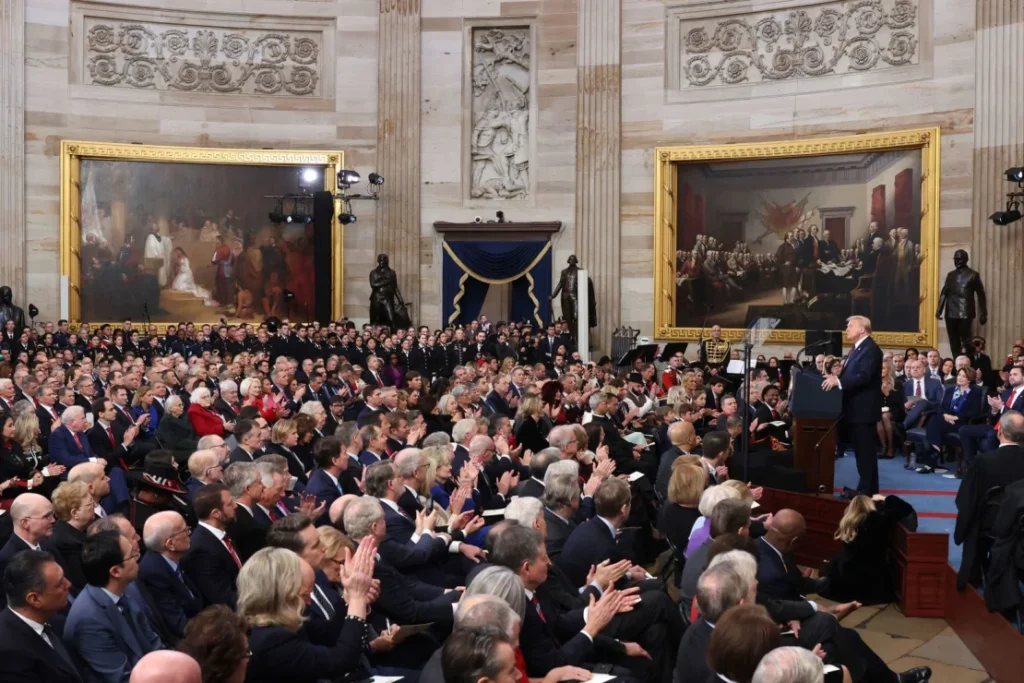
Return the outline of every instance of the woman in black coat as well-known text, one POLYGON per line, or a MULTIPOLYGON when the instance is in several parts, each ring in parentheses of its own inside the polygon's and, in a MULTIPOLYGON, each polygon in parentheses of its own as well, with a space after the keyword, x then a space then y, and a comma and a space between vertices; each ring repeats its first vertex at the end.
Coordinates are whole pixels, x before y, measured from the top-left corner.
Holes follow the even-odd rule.
POLYGON ((315 683, 322 680, 342 680, 359 669, 361 657, 368 642, 367 617, 376 545, 373 536, 364 538, 354 556, 348 557, 340 575, 347 612, 335 645, 328 647, 313 644, 302 627, 305 610, 315 586, 315 576, 311 567, 290 551, 279 548, 263 548, 244 564, 238 576, 238 611, 252 628, 249 639, 251 655, 246 675, 246 683, 277 683, 284 680, 293 683, 315 683))
POLYGON ((536 396, 525 396, 520 403, 514 426, 514 434, 517 446, 521 446, 525 449, 537 453, 548 447, 547 435, 552 423, 544 416, 544 406, 540 398, 536 396))
POLYGON ((884 496, 877 494, 870 498, 864 495, 858 495, 850 502, 840 522, 835 538, 844 544, 828 565, 826 572, 829 580, 826 588, 820 593, 828 599, 839 602, 858 601, 865 605, 895 602, 895 594, 886 560, 891 532, 899 522, 914 512, 912 506, 896 496, 884 496))
POLYGON ((188 457, 197 450, 197 437, 185 413, 184 404, 179 396, 171 396, 166 399, 164 416, 159 422, 155 435, 162 448, 171 452, 178 464, 187 464, 188 457))

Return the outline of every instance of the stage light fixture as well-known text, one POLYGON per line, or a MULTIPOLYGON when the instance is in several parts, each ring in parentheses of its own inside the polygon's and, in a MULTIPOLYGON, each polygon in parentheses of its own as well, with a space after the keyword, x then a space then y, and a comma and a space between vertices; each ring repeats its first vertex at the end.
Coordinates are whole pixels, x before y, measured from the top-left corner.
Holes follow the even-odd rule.
POLYGON ((368 180, 369 184, 374 185, 384 185, 384 177, 379 174, 375 172, 369 173, 368 180))
POLYGON ((1003 226, 1010 224, 1019 220, 1022 218, 1022 214, 1019 208, 1016 207, 1012 208, 1008 207, 1007 210, 993 213, 990 218, 996 225, 1003 226))
POLYGON ((298 185, 299 189, 305 192, 315 188, 319 184, 320 178, 320 171, 314 168, 304 168, 299 171, 298 178, 298 185))
POLYGON ((338 172, 337 179, 338 185, 344 188, 348 188, 360 181, 361 177, 359 173, 351 170, 342 170, 338 172))
POLYGON ((1024 183, 1024 167, 1014 167, 1006 170, 1005 173, 1006 179, 1011 182, 1024 183))
POLYGON ((338 215, 337 219, 340 224, 344 225, 348 225, 356 222, 357 218, 354 214, 348 213, 343 213, 338 215))

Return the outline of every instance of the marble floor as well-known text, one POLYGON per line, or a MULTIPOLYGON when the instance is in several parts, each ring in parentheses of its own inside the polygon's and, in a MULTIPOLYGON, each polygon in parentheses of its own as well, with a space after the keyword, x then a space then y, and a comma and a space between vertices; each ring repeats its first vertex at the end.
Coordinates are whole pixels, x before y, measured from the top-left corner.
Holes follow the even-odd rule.
MULTIPOLYGON (((842 623, 846 626, 856 629, 866 643, 897 673, 919 666, 930 666, 933 672, 931 683, 983 683, 993 681, 975 657, 944 620, 936 618, 912 618, 904 616, 895 605, 864 607, 849 615, 842 623)), ((811 597, 822 604, 831 604, 827 600, 811 597)))

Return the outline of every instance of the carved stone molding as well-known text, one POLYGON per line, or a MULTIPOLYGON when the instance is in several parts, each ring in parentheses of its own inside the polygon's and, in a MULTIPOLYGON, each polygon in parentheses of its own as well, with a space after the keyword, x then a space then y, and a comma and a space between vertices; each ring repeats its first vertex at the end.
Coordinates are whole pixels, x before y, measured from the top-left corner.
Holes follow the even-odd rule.
POLYGON ((470 101, 471 125, 468 146, 470 158, 468 192, 470 200, 489 200, 528 199, 533 192, 530 172, 535 112, 533 104, 533 34, 531 26, 505 26, 486 25, 470 27, 467 48, 471 53, 468 85, 470 101))
POLYGON ((131 93, 164 93, 163 97, 234 96, 252 100, 256 107, 268 98, 289 98, 312 101, 334 97, 334 25, 325 18, 191 12, 169 12, 155 8, 133 7, 116 8, 98 3, 78 2, 72 3, 72 42, 71 78, 73 95, 102 97, 102 90, 116 90, 122 98, 131 93))
POLYGON ((688 4, 667 9, 669 32, 666 53, 669 88, 680 100, 718 99, 706 91, 731 90, 742 85, 755 96, 760 88, 774 94, 846 87, 836 81, 848 77, 860 84, 867 73, 898 72, 930 63, 931 42, 930 37, 931 0, 865 0, 821 1, 795 0, 774 4, 770 10, 744 12, 725 3, 688 4))

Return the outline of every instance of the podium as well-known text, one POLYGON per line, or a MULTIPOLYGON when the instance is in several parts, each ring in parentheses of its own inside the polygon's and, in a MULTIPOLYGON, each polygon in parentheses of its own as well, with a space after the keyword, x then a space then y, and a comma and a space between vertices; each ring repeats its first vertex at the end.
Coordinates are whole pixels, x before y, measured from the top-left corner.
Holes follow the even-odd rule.
POLYGON ((815 372, 794 368, 791 385, 790 400, 790 411, 793 416, 792 434, 794 467, 806 473, 808 486, 812 493, 832 493, 834 485, 834 462, 838 427, 834 425, 842 412, 842 391, 837 389, 828 392, 821 390, 822 376, 815 372))

